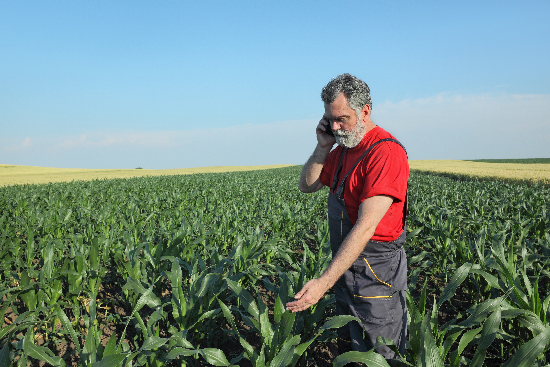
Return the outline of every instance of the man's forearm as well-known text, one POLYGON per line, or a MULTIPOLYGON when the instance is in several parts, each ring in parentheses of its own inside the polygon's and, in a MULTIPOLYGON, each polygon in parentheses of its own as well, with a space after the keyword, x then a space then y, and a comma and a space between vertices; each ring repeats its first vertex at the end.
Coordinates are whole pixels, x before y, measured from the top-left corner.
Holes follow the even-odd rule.
POLYGON ((329 290, 336 282, 354 262, 359 256, 373 235, 378 224, 387 211, 393 201, 393 198, 383 195, 367 198, 360 207, 358 220, 344 240, 335 256, 325 271, 320 278, 329 290))
POLYGON ((299 187, 300 191, 305 192, 313 192, 318 190, 320 185, 320 175, 326 159, 331 150, 331 146, 327 147, 323 147, 318 144, 315 149, 313 153, 303 167, 301 174, 299 183, 299 187))
POLYGON ((364 231, 358 227, 354 227, 341 245, 337 253, 325 271, 319 279, 323 281, 326 285, 326 290, 330 289, 336 282, 353 264, 360 255, 374 233, 374 231, 364 231))

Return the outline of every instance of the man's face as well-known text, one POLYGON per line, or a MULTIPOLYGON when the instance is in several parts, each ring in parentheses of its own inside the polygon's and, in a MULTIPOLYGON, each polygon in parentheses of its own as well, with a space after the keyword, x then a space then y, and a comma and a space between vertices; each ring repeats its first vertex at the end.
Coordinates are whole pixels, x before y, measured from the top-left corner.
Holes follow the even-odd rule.
POLYGON ((341 94, 332 104, 325 104, 325 112, 324 117, 329 123, 332 128, 337 144, 338 144, 347 148, 352 148, 358 145, 364 136, 366 131, 366 126, 362 121, 358 121, 355 111, 350 106, 344 94, 341 94))

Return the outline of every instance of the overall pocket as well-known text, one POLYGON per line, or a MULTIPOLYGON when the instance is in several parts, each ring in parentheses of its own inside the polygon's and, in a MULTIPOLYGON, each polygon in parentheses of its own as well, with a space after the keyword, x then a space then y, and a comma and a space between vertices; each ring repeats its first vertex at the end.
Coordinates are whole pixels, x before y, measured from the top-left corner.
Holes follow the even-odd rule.
POLYGON ((354 264, 354 303, 364 321, 372 322, 377 320, 384 321, 392 321, 399 310, 400 303, 398 289, 393 289, 393 282, 397 268, 398 257, 394 256, 382 257, 365 257, 361 256, 354 264))

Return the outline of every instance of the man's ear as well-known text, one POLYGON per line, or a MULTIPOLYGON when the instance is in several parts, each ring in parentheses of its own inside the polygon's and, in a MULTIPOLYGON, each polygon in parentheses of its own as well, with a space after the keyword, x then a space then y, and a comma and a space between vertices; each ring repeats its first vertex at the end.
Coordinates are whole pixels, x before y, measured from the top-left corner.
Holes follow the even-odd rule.
POLYGON ((369 105, 367 103, 363 108, 361 112, 361 117, 363 122, 364 121, 368 118, 370 118, 371 109, 369 105))

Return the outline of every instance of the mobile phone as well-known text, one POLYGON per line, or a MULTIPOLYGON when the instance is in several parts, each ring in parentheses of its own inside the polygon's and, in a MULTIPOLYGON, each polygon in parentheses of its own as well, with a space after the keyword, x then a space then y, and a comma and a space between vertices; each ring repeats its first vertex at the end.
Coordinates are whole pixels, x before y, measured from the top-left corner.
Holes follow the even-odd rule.
POLYGON ((325 118, 325 121, 327 121, 327 126, 325 132, 326 134, 330 136, 334 136, 333 129, 332 131, 331 123, 326 120, 325 118))

